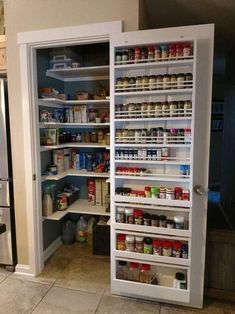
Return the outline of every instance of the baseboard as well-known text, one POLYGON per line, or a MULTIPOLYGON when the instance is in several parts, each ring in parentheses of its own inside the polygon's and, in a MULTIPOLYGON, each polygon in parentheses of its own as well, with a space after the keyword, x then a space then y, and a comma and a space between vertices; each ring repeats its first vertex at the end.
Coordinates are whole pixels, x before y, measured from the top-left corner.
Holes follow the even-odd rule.
POLYGON ((30 276, 34 277, 35 275, 31 272, 30 267, 29 265, 23 264, 17 264, 15 268, 15 274, 18 274, 30 276))
POLYGON ((54 242, 52 242, 50 246, 43 252, 44 262, 55 252, 62 243, 61 238, 62 237, 58 237, 54 242))

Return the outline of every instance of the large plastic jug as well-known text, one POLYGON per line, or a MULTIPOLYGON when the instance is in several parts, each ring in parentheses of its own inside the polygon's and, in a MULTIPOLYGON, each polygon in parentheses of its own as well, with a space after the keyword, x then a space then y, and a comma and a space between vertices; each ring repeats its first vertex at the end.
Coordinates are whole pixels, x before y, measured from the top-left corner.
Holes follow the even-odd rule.
POLYGON ((42 215, 45 217, 47 217, 53 214, 53 201, 51 195, 51 191, 50 186, 46 186, 44 189, 42 204, 42 215))
POLYGON ((74 222, 70 220, 67 220, 63 222, 62 227, 62 242, 67 245, 72 244, 74 242, 75 238, 76 226, 75 222, 74 222))
POLYGON ((87 242, 87 234, 88 232, 87 227, 87 223, 83 216, 81 216, 77 223, 76 230, 76 240, 81 243, 83 243, 87 242))

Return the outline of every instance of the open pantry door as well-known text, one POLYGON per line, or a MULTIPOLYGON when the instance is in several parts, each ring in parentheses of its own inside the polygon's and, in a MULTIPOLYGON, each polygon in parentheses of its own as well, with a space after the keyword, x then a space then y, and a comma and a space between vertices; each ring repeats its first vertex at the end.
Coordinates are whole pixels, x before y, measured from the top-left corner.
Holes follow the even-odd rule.
POLYGON ((197 307, 202 307, 203 301, 204 272, 205 254, 207 206, 208 173, 210 130, 214 25, 198 25, 194 26, 161 29, 115 34, 111 39, 110 63, 111 67, 111 162, 111 249, 112 253, 111 274, 111 285, 112 293, 197 307))

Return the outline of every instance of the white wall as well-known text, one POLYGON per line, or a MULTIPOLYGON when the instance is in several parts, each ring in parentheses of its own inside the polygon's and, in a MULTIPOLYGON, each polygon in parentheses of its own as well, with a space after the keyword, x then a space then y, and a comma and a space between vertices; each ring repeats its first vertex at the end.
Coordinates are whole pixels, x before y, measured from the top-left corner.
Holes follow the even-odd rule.
POLYGON ((28 237, 31 237, 27 233, 27 218, 25 208, 25 190, 24 165, 24 156, 22 147, 23 143, 22 111, 19 54, 19 50, 17 44, 17 32, 37 30, 50 28, 71 26, 85 24, 119 20, 123 20, 125 31, 137 30, 139 23, 139 0, 66 0, 10 0, 5 2, 5 22, 7 42, 7 58, 10 111, 13 163, 15 202, 16 224, 18 259, 18 264, 28 264, 28 237))

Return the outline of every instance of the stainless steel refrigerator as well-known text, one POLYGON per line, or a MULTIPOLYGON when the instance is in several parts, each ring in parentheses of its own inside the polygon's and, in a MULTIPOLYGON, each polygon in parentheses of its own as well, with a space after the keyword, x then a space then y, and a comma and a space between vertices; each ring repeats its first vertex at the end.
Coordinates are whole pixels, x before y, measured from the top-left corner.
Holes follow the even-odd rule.
POLYGON ((13 190, 13 178, 12 173, 11 152, 10 135, 9 114, 8 103, 7 88, 7 84, 6 79, 1 78, 0 81, 0 264, 6 265, 6 269, 13 271, 16 263, 16 250, 15 227, 14 207, 13 190))

